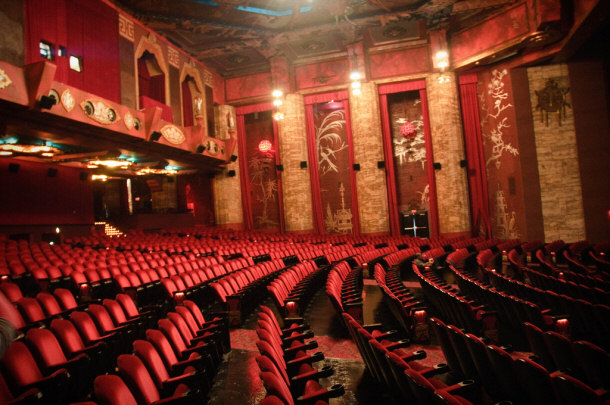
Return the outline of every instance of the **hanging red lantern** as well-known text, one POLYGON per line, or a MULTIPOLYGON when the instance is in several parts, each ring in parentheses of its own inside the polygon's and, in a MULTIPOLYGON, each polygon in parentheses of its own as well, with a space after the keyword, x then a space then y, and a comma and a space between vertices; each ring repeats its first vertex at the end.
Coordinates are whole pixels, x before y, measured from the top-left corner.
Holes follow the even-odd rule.
POLYGON ((412 138, 415 133, 415 129, 412 123, 408 122, 405 122, 400 128, 400 130, 403 135, 404 136, 408 138, 412 138))
POLYGON ((265 153, 267 153, 271 151, 272 149, 272 143, 268 140, 264 139, 266 140, 262 140, 258 145, 258 148, 260 152, 265 153))

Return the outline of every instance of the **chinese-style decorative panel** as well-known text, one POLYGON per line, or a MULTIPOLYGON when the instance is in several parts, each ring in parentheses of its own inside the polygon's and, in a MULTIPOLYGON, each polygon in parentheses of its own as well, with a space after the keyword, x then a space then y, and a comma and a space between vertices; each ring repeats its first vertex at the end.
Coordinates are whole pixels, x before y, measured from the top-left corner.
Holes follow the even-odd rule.
POLYGON ((499 66, 479 74, 478 92, 479 98, 479 109, 489 200, 489 211, 492 229, 492 236, 500 238, 521 238, 525 232, 525 212, 523 196, 523 187, 519 154, 516 117, 514 107, 512 86, 508 70, 499 66))
POLYGON ((424 125, 420 95, 419 91, 406 91, 388 95, 388 105, 390 120, 393 159, 395 172, 397 203, 399 212, 408 212, 412 210, 430 210, 430 189, 426 161, 426 154, 424 130, 424 125))
POLYGON ((246 156, 242 157, 241 164, 247 164, 248 184, 250 195, 251 210, 254 229, 260 229, 280 231, 281 227, 278 191, 278 178, 275 165, 276 160, 275 155, 277 151, 275 147, 272 111, 267 111, 249 113, 245 115, 245 138, 246 156))
POLYGON ((349 144, 345 103, 333 101, 313 105, 313 120, 315 127, 315 148, 317 156, 321 204, 324 222, 324 228, 327 233, 353 233, 352 193, 349 144))

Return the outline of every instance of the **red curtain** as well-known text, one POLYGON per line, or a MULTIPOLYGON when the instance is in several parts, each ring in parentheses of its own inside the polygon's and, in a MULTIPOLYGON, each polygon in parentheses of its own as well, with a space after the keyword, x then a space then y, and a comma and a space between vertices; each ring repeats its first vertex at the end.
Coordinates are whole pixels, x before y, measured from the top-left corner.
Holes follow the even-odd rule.
POLYGON ((428 178, 428 182, 430 189, 430 210, 429 214, 430 224, 430 236, 433 237, 439 236, 437 198, 433 164, 434 164, 429 118, 429 114, 427 98, 427 92, 425 88, 419 90, 420 94, 420 98, 422 105, 422 113, 423 117, 427 159, 426 161, 428 178))
POLYGON ((242 192, 242 203, 244 215, 244 225, 246 229, 271 229, 283 232, 284 226, 281 179, 276 170, 276 165, 280 163, 279 156, 277 122, 271 118, 271 113, 273 106, 270 102, 251 105, 236 107, 239 155, 240 159, 240 180, 242 192), (273 153, 263 154, 258 150, 258 143, 264 139, 271 140, 273 153), (269 189, 262 190, 261 182, 276 187, 273 198, 268 196, 269 189), (261 113, 258 120, 248 114, 261 113))
POLYGON ((316 142, 315 127, 313 104, 306 104, 305 107, 306 129, 307 133, 308 157, 309 161, 312 196, 313 219, 315 232, 321 234, 325 233, 325 229, 324 225, 321 198, 320 182, 318 168, 318 163, 316 142))
POLYGON ((238 148, 240 159, 239 163, 240 173, 240 180, 242 200, 242 205, 244 228, 247 230, 253 230, 253 221, 251 209, 251 195, 248 178, 248 174, 245 139, 246 135, 245 124, 245 118, 243 114, 236 114, 238 141, 238 148))
POLYGON ((468 179, 470 191, 472 226, 472 230, 475 237, 483 228, 489 238, 491 235, 491 226, 489 213, 486 171, 480 123, 477 89, 478 76, 475 74, 460 76, 459 81, 463 124, 464 128, 465 144, 467 161, 468 179))
POLYGON ((400 223, 398 201, 396 169, 394 163, 391 119, 388 104, 388 94, 410 91, 419 91, 419 95, 421 103, 421 109, 424 133, 426 154, 426 170, 428 179, 430 206, 429 212, 430 236, 433 237, 438 235, 438 214, 433 164, 433 159, 427 97, 427 93, 425 87, 425 80, 419 80, 408 82, 383 84, 378 87, 379 94, 383 141, 384 147, 384 156, 386 164, 386 179, 388 194, 388 203, 390 219, 390 228, 392 235, 400 235, 400 223))
POLYGON ((182 82, 182 99, 183 119, 182 126, 186 127, 193 126, 194 122, 193 113, 193 108, 192 95, 190 89, 189 82, 190 81, 186 80, 182 82))
POLYGON ((312 194, 312 203, 315 231, 319 233, 342 232, 359 233, 359 223, 356 181, 353 169, 354 160, 348 97, 349 93, 343 90, 334 92, 305 96, 306 123, 312 194), (346 124, 336 126, 331 131, 347 146, 333 152, 333 158, 336 164, 336 170, 321 171, 320 164, 320 153, 316 136, 323 122, 332 126, 332 122, 340 117, 330 118, 332 113, 342 112, 346 124), (349 190, 344 187, 349 186, 349 190))

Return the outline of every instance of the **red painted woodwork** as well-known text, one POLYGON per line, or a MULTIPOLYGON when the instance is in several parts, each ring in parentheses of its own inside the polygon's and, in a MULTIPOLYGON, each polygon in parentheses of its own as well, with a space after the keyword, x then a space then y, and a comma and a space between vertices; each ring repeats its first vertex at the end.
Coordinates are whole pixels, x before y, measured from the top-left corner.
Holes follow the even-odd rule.
POLYGON ((261 73, 252 75, 233 78, 229 78, 225 80, 225 95, 228 102, 243 99, 254 98, 252 97, 270 96, 273 90, 272 88, 271 73, 261 73))
POLYGON ((297 89, 307 89, 348 83, 350 74, 348 59, 342 59, 333 61, 310 64, 295 67, 295 76, 297 89))
POLYGON ((54 52, 52 63, 57 64, 56 80, 116 102, 120 101, 119 51, 118 42, 118 18, 116 10, 102 2, 84 2, 73 0, 26 0, 25 5, 26 49, 26 63, 30 63, 45 60, 39 53, 39 44, 42 39, 51 44, 54 52), (82 61, 82 73, 69 69, 69 55, 79 56, 82 61), (66 49, 66 54, 61 56, 57 53, 60 46, 66 49))
POLYGON ((527 5, 523 2, 498 14, 462 31, 452 35, 450 39, 452 66, 458 66, 467 62, 470 58, 479 57, 485 53, 490 52, 499 47, 510 45, 512 41, 520 40, 523 37, 528 34, 530 30, 527 5))
POLYGON ((372 80, 373 79, 405 75, 410 74, 426 72, 430 71, 431 59, 428 46, 420 46, 418 47, 408 48, 386 53, 369 54, 369 69, 372 80))

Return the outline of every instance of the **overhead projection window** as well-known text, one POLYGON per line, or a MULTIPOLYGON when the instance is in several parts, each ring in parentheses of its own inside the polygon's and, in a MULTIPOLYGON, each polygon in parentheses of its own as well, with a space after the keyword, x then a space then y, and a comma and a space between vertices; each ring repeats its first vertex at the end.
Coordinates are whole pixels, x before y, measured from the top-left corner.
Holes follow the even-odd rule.
POLYGON ((53 60, 53 55, 52 48, 53 48, 52 44, 45 41, 41 40, 39 44, 40 54, 42 57, 48 60, 53 60))
POLYGON ((82 72, 82 58, 74 55, 70 55, 69 59, 69 63, 70 69, 75 71, 78 72, 82 72))

